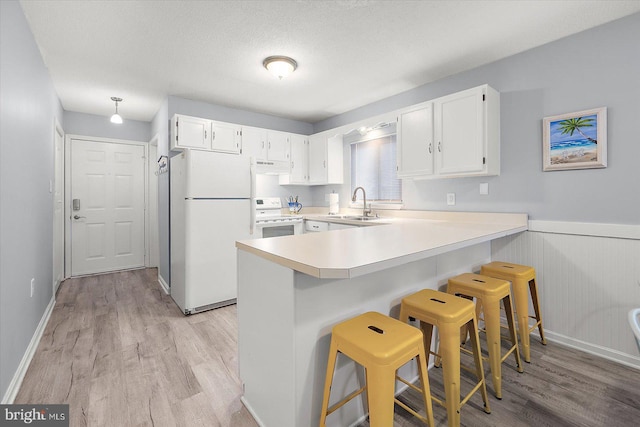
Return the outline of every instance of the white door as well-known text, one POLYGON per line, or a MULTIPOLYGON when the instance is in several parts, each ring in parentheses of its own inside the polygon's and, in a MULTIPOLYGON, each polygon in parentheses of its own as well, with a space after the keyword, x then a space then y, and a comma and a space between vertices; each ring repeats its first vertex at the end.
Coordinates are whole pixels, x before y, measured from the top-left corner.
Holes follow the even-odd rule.
POLYGON ((144 266, 144 210, 145 192, 144 177, 145 169, 144 146, 73 139, 71 143, 71 272, 72 276, 119 270, 144 266))
POLYGON ((64 211, 63 206, 64 170, 63 158, 64 134, 62 129, 56 121, 54 128, 54 181, 52 185, 53 193, 54 197, 53 202, 53 222, 53 294, 55 294, 60 284, 64 277, 64 211))

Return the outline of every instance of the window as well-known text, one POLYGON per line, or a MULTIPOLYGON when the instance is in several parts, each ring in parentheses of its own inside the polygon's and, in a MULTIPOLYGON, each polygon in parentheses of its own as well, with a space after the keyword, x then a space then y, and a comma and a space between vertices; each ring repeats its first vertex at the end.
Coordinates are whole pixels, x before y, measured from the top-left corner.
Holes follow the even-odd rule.
POLYGON ((368 201, 400 202, 402 198, 401 191, 401 180, 396 177, 396 135, 392 134, 362 141, 351 142, 351 191, 360 186, 365 189, 368 201))

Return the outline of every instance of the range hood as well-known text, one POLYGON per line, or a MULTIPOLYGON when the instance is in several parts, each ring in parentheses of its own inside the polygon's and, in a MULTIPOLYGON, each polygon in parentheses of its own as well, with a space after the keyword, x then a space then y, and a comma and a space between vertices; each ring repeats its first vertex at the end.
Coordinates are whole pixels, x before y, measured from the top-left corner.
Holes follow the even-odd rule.
POLYGON ((290 174, 289 161, 275 161, 271 160, 255 159, 256 167, 256 174, 280 175, 290 174))

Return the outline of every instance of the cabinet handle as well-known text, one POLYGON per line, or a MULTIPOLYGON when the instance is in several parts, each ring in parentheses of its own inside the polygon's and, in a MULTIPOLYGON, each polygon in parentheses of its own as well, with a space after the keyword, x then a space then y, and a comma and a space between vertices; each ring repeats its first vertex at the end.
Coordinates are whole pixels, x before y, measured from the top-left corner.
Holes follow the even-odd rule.
POLYGON ((294 166, 294 161, 291 161, 291 167, 293 170, 294 166))
POLYGON ((264 149, 265 148, 265 144, 263 140, 262 143, 262 147, 260 148, 264 149))
POLYGON ((323 163, 323 168, 326 168, 326 160, 324 160, 323 163))
POLYGON ((204 137, 206 140, 207 136, 207 132, 205 129, 204 133, 204 137))
POLYGON ((428 152, 431 153, 432 153, 432 143, 429 143, 428 146, 428 152))
POLYGON ((439 141, 438 144, 438 152, 441 152, 441 141, 439 141))
POLYGON ((272 148, 271 147, 271 143, 269 140, 268 145, 268 149, 272 148))
POLYGON ((213 131, 211 136, 212 140, 215 139, 216 133, 217 132, 213 131))

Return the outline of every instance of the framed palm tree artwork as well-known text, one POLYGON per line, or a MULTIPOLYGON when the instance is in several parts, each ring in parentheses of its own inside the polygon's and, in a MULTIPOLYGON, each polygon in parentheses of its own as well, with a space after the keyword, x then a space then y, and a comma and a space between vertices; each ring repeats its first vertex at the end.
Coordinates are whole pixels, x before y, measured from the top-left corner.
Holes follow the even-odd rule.
POLYGON ((593 109, 543 118, 543 171, 566 170, 596 168, 605 168, 607 164, 607 138, 606 123, 607 111, 606 107, 593 109))

